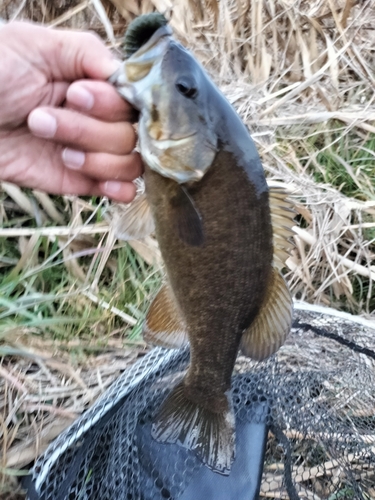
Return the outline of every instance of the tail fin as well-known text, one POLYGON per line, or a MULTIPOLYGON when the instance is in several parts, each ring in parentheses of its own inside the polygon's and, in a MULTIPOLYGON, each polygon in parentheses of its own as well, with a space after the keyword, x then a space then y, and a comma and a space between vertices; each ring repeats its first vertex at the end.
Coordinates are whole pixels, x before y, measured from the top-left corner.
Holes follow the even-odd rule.
POLYGON ((235 419, 230 399, 227 394, 228 405, 227 410, 220 413, 216 413, 206 408, 201 407, 185 396, 183 382, 176 386, 163 404, 152 427, 152 437, 160 442, 169 443, 176 443, 197 453, 205 465, 214 471, 224 475, 228 475, 235 456, 235 419))

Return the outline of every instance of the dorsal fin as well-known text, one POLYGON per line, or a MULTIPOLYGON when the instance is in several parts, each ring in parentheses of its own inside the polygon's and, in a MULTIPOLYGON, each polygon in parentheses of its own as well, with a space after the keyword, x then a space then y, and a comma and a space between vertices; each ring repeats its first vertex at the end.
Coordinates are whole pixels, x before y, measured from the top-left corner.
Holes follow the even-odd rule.
POLYGON ((273 232, 273 242, 274 250, 272 274, 263 304, 255 320, 244 333, 241 342, 241 349, 244 354, 258 361, 265 359, 275 353, 284 343, 291 329, 293 308, 292 298, 288 287, 280 271, 285 267, 285 263, 289 256, 293 245, 291 238, 294 233, 293 228, 296 224, 294 218, 296 214, 293 203, 288 197, 289 193, 284 188, 272 183, 272 181, 268 181, 269 191, 269 199, 273 232))
MULTIPOLYGON (((138 178, 136 183, 137 187, 137 195, 134 201, 128 205, 122 204, 113 204, 109 210, 111 217, 111 224, 118 238, 124 240, 134 239, 135 240, 144 238, 154 231, 154 223, 150 207, 144 189, 144 182, 142 178, 138 178)), ((274 255, 274 266, 278 269, 285 267, 285 262, 289 256, 289 252, 293 245, 290 239, 294 232, 292 228, 295 225, 294 218, 296 214, 293 203, 288 197, 288 192, 283 188, 273 185, 269 181, 269 199, 273 231, 274 255)))
POLYGON ((292 201, 288 197, 288 192, 283 188, 272 184, 272 182, 268 182, 269 188, 269 199, 273 232, 274 257, 273 264, 276 269, 280 270, 285 267, 285 263, 290 254, 290 250, 294 247, 291 241, 291 237, 294 233, 293 226, 296 225, 294 218, 296 215, 292 201))

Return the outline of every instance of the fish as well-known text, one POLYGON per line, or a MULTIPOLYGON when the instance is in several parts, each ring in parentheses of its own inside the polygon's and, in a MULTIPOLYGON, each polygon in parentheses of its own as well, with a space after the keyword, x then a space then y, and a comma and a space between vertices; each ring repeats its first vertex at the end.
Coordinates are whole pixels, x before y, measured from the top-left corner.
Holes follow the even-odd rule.
POLYGON ((216 473, 228 475, 235 457, 235 419, 231 396, 231 379, 238 351, 254 360, 261 361, 275 353, 284 343, 291 328, 293 309, 291 294, 281 272, 289 255, 295 213, 284 189, 268 185, 259 155, 249 132, 236 112, 191 52, 176 40, 164 16, 156 13, 140 16, 130 25, 125 37, 126 58, 119 69, 110 79, 117 91, 139 111, 138 132, 140 153, 144 163, 144 190, 126 209, 121 219, 121 234, 124 239, 141 239, 154 230, 166 269, 166 280, 150 305, 143 327, 144 339, 151 344, 171 348, 180 348, 190 344, 190 363, 184 378, 173 388, 161 405, 152 425, 152 438, 163 443, 176 443, 196 453, 204 464, 216 473))

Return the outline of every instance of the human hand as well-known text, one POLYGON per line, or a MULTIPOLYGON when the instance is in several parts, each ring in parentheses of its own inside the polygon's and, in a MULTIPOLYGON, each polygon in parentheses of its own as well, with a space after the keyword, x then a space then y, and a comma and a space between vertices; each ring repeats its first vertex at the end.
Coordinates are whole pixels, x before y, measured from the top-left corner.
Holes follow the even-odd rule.
POLYGON ((113 87, 104 81, 118 68, 118 63, 97 36, 89 33, 55 30, 28 23, 13 22, 0 29, 0 139, 0 180, 6 181, 55 194, 105 195, 118 201, 129 202, 135 197, 135 187, 131 181, 141 174, 142 164, 139 154, 133 151, 136 139, 135 132, 130 122, 133 114, 133 108, 121 98, 113 87))

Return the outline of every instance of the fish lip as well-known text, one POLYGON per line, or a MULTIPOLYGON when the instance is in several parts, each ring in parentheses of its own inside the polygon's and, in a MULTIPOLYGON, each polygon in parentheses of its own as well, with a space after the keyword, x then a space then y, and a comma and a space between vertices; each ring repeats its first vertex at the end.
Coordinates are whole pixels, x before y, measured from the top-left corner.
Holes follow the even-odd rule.
POLYGON ((194 133, 184 137, 178 139, 168 138, 170 139, 158 140, 152 140, 153 145, 158 149, 166 150, 169 149, 178 147, 186 144, 190 142, 197 134, 195 131, 194 133))
POLYGON ((124 84, 119 82, 123 72, 123 62, 120 67, 107 79, 107 83, 108 83, 114 86, 116 89, 122 85, 124 84))
MULTIPOLYGON (((129 82, 126 77, 125 72, 125 68, 127 64, 141 64, 148 63, 157 64, 158 60, 162 59, 173 37, 173 31, 167 24, 158 29, 145 44, 140 47, 137 51, 128 58, 122 61, 121 65, 106 81, 111 84, 119 91, 124 87, 130 87, 134 86, 134 82, 129 82)), ((126 94, 124 97, 127 98, 126 94)))
MULTIPOLYGON (((185 145, 193 141, 198 134, 197 132, 189 135, 182 138, 176 139, 172 139, 158 140, 152 139, 152 143, 154 148, 158 150, 163 151, 172 150, 185 145)), ((206 146, 214 152, 216 153, 218 149, 217 146, 206 139, 205 142, 206 146)))

